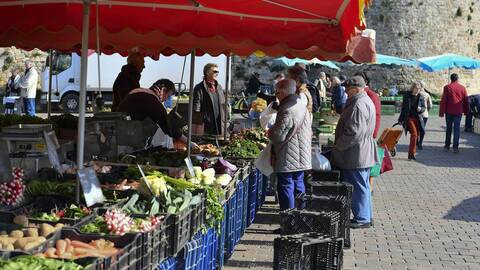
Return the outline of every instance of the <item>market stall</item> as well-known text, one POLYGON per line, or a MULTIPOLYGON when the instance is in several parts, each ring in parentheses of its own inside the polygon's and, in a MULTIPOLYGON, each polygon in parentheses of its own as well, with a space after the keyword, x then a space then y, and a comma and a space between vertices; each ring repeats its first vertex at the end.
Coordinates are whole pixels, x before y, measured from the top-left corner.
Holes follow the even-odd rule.
MULTIPOLYGON (((9 22, 0 26, 0 45, 68 51, 77 51, 81 48, 82 55, 80 109, 78 126, 77 161, 77 177, 83 188, 83 202, 89 209, 69 205, 76 192, 74 181, 66 181, 69 172, 65 173, 61 182, 41 181, 24 184, 21 169, 13 171, 17 181, 15 187, 3 186, 5 190, 15 188, 8 208, 11 225, 20 226, 18 230, 4 230, 9 233, 5 249, 16 250, 20 248, 28 254, 35 254, 48 259, 41 259, 30 256, 18 257, 11 253, 3 253, 2 265, 13 262, 26 264, 53 263, 49 258, 74 259, 73 269, 96 266, 102 269, 150 269, 156 267, 163 259, 183 252, 182 261, 187 269, 192 258, 207 257, 200 269, 215 269, 223 264, 222 256, 230 256, 265 197, 265 178, 251 164, 262 148, 257 132, 246 132, 231 140, 224 150, 209 146, 200 147, 201 159, 186 160, 182 157, 192 156, 190 150, 171 153, 163 149, 149 149, 116 160, 110 160, 113 164, 91 163, 84 170, 85 122, 85 85, 87 48, 99 47, 100 51, 107 53, 119 52, 125 54, 134 47, 152 58, 173 53, 199 55, 204 53, 249 55, 259 51, 268 55, 335 60, 351 59, 347 52, 349 39, 356 29, 364 27, 362 18, 365 1, 331 1, 312 4, 308 1, 255 1, 228 3, 217 1, 152 1, 35 1, 0 1, 0 14, 9 22), (53 205, 40 200, 45 196, 52 198, 58 195, 68 198, 55 198, 53 205), (29 17, 29 20, 8 20, 12 17, 29 17), (70 212, 67 218, 74 221, 57 222, 70 212), (26 204, 32 205, 31 211, 23 212, 26 204), (197 232, 205 224, 206 233, 197 232), (87 257, 91 260, 85 263, 79 260, 87 257), (30 240, 31 245, 19 245, 30 240), (100 257, 91 259, 93 252, 100 257), (224 158, 217 158, 221 150, 224 158), (97 34, 101 38, 91 38, 97 34)), ((189 138, 191 134, 191 102, 189 117, 189 138)), ((168 258, 164 264, 173 263, 168 258)), ((192 78, 189 89, 193 89, 192 78)), ((192 68, 195 60, 192 56, 192 68)))

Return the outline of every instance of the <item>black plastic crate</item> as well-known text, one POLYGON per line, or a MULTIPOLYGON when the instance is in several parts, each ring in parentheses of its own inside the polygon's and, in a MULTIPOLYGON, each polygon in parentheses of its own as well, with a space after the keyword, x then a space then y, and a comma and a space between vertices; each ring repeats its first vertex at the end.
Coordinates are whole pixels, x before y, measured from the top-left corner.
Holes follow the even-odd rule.
POLYGON ((336 170, 328 171, 323 171, 313 170, 312 169, 311 174, 312 181, 317 182, 329 181, 330 182, 336 182, 340 181, 341 176, 340 171, 336 170))
POLYGON ((308 182, 307 185, 306 193, 320 196, 324 195, 329 196, 336 196, 340 195, 345 196, 351 200, 353 191, 353 185, 343 182, 308 182))
POLYGON ((296 203, 297 207, 312 211, 336 211, 340 213, 340 220, 341 218, 340 227, 340 235, 344 240, 344 244, 346 248, 351 247, 350 234, 350 219, 351 203, 351 199, 346 196, 339 195, 337 196, 321 196, 306 194, 301 194, 296 197, 296 203))
POLYGON ((71 240, 76 240, 88 243, 93 240, 104 239, 113 242, 116 248, 122 249, 119 253, 114 256, 95 260, 94 264, 87 269, 103 270, 101 269, 118 270, 135 270, 142 269, 142 239, 140 235, 136 234, 127 234, 122 236, 112 235, 90 234, 84 234, 79 232, 74 228, 65 228, 58 232, 52 237, 48 239, 36 252, 43 252, 49 247, 55 247, 56 240, 68 238, 71 240))
POLYGON ((340 213, 337 211, 324 211, 318 212, 303 210, 293 209, 290 209, 280 212, 282 233, 287 235, 313 232, 320 233, 334 237, 339 237, 341 234, 341 224, 340 213))
POLYGON ((340 238, 332 238, 328 236, 316 233, 310 233, 306 234, 299 234, 279 237, 274 240, 274 261, 273 270, 315 270, 319 269, 326 270, 338 270, 342 269, 343 259, 343 240, 340 238))
POLYGON ((191 214, 190 236, 191 237, 195 236, 202 228, 205 223, 206 217, 206 195, 207 197, 206 190, 202 189, 197 191, 196 192, 195 190, 194 195, 199 194, 201 194, 202 198, 200 203, 194 206, 193 206, 191 214))
POLYGON ((169 225, 168 233, 170 250, 170 256, 175 256, 179 251, 183 249, 183 248, 190 239, 190 235, 191 231, 190 227, 191 225, 191 221, 192 209, 187 209, 179 213, 172 215, 171 214, 167 220, 167 224, 169 225))

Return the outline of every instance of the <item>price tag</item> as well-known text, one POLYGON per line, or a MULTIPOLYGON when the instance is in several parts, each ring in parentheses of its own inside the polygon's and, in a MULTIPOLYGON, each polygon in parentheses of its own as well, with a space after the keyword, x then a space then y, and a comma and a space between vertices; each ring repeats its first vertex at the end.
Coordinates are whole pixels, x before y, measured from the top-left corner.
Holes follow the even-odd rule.
POLYGON ((78 178, 82 187, 83 192, 85 199, 87 207, 89 207, 97 203, 101 203, 105 201, 105 197, 104 196, 98 179, 95 171, 91 166, 86 168, 80 169, 77 173, 78 178))
POLYGON ((186 157, 184 160, 185 162, 190 175, 193 177, 195 176, 195 172, 193 168, 193 164, 190 158, 191 157, 186 157))

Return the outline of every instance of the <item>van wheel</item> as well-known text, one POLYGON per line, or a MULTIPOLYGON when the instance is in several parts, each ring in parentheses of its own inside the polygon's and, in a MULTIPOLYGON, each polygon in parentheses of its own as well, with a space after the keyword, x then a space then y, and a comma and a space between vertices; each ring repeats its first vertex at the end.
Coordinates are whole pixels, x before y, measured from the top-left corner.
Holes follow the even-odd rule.
POLYGON ((79 99, 78 94, 74 93, 69 93, 62 97, 61 106, 62 104, 62 109, 67 112, 78 112, 79 104, 79 99))

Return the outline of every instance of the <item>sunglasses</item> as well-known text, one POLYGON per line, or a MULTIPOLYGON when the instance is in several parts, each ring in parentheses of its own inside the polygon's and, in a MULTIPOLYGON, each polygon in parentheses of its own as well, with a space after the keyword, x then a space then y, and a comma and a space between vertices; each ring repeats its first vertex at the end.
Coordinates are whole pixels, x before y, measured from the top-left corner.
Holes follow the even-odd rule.
POLYGON ((213 73, 218 74, 220 72, 217 70, 213 70, 213 73))

